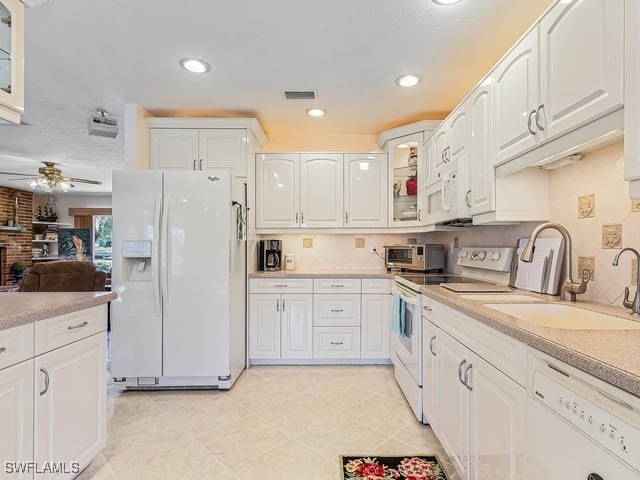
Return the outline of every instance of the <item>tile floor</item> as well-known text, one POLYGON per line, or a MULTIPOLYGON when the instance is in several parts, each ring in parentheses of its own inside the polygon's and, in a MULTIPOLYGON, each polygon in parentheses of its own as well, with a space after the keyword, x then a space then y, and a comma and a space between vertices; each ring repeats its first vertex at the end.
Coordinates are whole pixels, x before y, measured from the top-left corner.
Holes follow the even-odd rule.
POLYGON ((252 368, 244 372, 230 391, 123 392, 115 385, 109 385, 108 422, 108 446, 77 480, 164 480, 255 480, 335 480, 339 479, 338 456, 352 454, 400 455, 407 454, 435 454, 440 457, 451 480, 459 480, 431 429, 417 422, 396 383, 390 366, 272 366, 252 368))

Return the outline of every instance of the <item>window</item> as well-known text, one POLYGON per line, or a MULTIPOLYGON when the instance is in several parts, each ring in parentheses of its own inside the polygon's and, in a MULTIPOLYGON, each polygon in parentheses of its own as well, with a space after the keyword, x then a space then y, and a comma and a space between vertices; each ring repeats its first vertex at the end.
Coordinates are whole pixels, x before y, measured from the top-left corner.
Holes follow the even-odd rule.
POLYGON ((93 215, 94 246, 93 251, 93 262, 99 270, 109 273, 112 267, 112 215, 93 215))

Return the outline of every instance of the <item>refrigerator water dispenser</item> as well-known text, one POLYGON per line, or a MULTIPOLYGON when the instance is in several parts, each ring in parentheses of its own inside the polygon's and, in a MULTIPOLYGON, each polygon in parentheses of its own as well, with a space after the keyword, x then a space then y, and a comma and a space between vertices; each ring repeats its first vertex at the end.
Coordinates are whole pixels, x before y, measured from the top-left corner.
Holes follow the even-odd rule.
POLYGON ((152 278, 151 273, 152 241, 122 241, 122 251, 123 271, 126 278, 133 282, 150 282, 152 278))

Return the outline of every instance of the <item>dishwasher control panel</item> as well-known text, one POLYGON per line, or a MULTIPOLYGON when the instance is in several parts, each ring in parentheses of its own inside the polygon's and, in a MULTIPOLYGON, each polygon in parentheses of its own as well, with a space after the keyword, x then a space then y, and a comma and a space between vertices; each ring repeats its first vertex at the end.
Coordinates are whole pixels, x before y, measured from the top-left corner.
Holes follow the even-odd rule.
POLYGON ((551 378, 540 371, 536 371, 533 380, 533 398, 545 405, 593 440, 636 469, 640 471, 640 412, 634 410, 623 402, 613 398, 596 389, 591 390, 588 386, 576 383, 571 385, 551 378))

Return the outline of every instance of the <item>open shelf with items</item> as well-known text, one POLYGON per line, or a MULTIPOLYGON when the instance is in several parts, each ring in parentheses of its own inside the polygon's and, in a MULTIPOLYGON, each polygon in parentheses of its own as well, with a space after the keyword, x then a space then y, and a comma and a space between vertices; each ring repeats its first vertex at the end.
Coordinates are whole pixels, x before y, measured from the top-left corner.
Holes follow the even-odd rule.
POLYGON ((32 261, 47 261, 58 260, 58 228, 63 227, 71 227, 71 224, 59 222, 33 221, 32 226, 34 237, 32 240, 32 261), (41 237, 43 238, 36 238, 36 236, 41 237))

